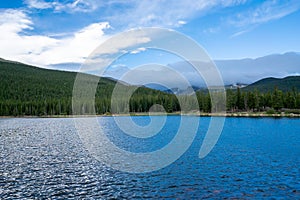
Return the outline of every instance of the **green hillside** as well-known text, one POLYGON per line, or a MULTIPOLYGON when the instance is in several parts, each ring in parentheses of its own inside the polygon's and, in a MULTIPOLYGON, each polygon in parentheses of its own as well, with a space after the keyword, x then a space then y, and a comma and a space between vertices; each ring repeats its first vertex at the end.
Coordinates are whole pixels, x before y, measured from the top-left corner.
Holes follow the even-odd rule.
MULTIPOLYGON (((76 76, 76 72, 70 72, 51 70, 39 68, 15 62, 7 61, 2 59, 0 62, 0 115, 16 115, 33 115, 37 116, 44 115, 49 115, 72 114, 72 108, 71 106, 73 85, 76 76)), ((131 99, 130 106, 130 111, 135 112, 141 112, 148 111, 151 106, 155 103, 159 103, 171 109, 169 111, 177 110, 177 106, 175 96, 158 91, 142 87, 137 90, 131 99)), ((103 114, 111 111, 110 108, 110 100, 111 94, 116 83, 114 80, 103 78, 101 78, 98 84, 95 103, 97 114, 103 114)), ((89 113, 80 113, 84 115, 89 113)), ((131 86, 123 86, 127 88, 131 86)))
POLYGON ((268 78, 262 79, 254 83, 247 86, 248 87, 243 88, 244 91, 252 91, 256 89, 261 92, 267 92, 272 91, 276 88, 284 92, 291 91, 293 88, 299 91, 300 91, 300 76, 288 76, 290 77, 280 78, 268 78))

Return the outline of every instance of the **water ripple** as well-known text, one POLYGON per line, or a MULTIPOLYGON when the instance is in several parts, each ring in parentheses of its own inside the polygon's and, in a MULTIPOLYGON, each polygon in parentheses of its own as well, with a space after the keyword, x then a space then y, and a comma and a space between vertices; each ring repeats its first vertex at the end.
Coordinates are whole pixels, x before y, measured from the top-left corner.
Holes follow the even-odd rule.
MULTIPOLYGON (((281 198, 300 199, 300 162, 299 158, 300 152, 300 120, 294 120, 282 119, 281 123, 274 123, 268 119, 249 119, 231 118, 225 124, 223 133, 216 147, 209 156, 201 160, 197 157, 205 129, 205 121, 210 119, 204 118, 196 139, 191 148, 178 160, 167 168, 147 174, 129 174, 112 170, 90 156, 88 152, 82 144, 75 130, 72 119, 0 119, 0 199, 148 199, 214 199, 225 198, 234 199, 281 198), (247 129, 242 127, 251 127, 251 131, 247 129)), ((109 132, 116 132, 111 118, 105 118, 109 132)), ((160 142, 149 147, 150 149, 160 147, 160 142)), ((126 146, 128 143, 123 136, 124 141, 117 141, 126 146)), ((169 135, 165 139, 170 140, 169 135)), ((142 144, 150 144, 148 141, 142 144)))

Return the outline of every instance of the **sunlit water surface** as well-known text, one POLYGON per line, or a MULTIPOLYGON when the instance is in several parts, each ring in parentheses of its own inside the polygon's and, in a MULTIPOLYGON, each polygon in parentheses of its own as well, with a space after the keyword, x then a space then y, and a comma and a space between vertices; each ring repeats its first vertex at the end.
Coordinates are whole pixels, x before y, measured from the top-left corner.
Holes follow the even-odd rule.
MULTIPOLYGON (((0 119, 0 199, 34 198, 41 199, 45 198, 58 199, 74 198, 101 199, 121 198, 125 199, 158 198, 172 199, 235 198, 249 199, 266 198, 276 198, 300 199, 300 119, 248 118, 227 118, 221 137, 211 153, 203 159, 198 159, 199 150, 208 126, 210 118, 201 117, 199 129, 195 140, 187 152, 179 159, 168 167, 151 173, 133 174, 117 171, 106 166, 92 157, 82 143, 75 128, 73 118, 41 119, 0 119)), ((100 117, 99 122, 112 142, 124 149, 129 151, 142 152, 152 151, 162 147, 172 140, 179 126, 180 116, 168 116, 166 125, 160 133, 150 139, 138 139, 122 133, 115 123, 113 117, 100 117)), ((145 125, 150 122, 148 117, 133 117, 135 122, 141 125, 145 125)))

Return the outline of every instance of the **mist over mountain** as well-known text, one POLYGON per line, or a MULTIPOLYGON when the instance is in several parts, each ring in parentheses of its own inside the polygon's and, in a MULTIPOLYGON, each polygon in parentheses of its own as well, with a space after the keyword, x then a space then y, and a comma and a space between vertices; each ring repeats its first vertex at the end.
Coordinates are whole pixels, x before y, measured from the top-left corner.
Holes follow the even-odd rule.
POLYGON ((220 71, 223 78, 225 84, 240 83, 245 83, 249 84, 254 82, 263 78, 270 77, 282 78, 287 76, 296 75, 300 75, 300 53, 290 52, 283 54, 278 54, 270 55, 254 59, 230 60, 216 60, 215 62, 220 71))
MULTIPOLYGON (((254 83, 254 82, 267 77, 271 77, 282 78, 287 76, 300 75, 300 53, 293 52, 289 52, 284 54, 274 54, 254 59, 246 58, 248 59, 224 60, 214 60, 216 66, 220 73, 225 85, 248 84, 254 83)), ((105 72, 105 76, 112 77, 116 79, 120 79, 131 84, 142 85, 145 78, 150 76, 157 82, 170 86, 170 88, 174 88, 187 89, 182 86, 182 80, 178 80, 178 76, 173 75, 175 74, 179 75, 188 80, 193 87, 205 87, 206 85, 204 79, 197 72, 190 63, 183 61, 182 62, 172 63, 167 66, 163 69, 136 69, 134 74, 125 80, 121 77, 125 74, 128 74, 131 69, 125 66, 117 66, 105 72)), ((206 64, 197 61, 192 63, 201 67, 201 69, 205 69, 206 64)), ((157 89, 160 89, 157 84, 144 84, 149 87, 157 89)))

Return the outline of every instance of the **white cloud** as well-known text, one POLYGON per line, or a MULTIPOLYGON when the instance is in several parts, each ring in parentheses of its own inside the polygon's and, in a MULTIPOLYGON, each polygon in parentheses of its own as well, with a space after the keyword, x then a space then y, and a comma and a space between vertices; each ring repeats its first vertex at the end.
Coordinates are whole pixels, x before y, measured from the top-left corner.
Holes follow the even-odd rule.
POLYGON ((117 58, 122 55, 128 53, 132 54, 136 54, 147 49, 139 46, 151 42, 151 38, 156 36, 159 31, 150 31, 152 30, 145 31, 141 29, 136 30, 132 31, 125 32, 127 33, 118 34, 102 43, 101 46, 94 50, 92 55, 90 55, 88 59, 86 59, 84 66, 81 70, 90 73, 101 75, 103 70, 113 62, 117 58))
POLYGON ((110 40, 106 41, 103 46, 102 48, 98 48, 95 53, 95 58, 101 57, 106 55, 106 54, 125 53, 126 53, 134 51, 142 51, 145 49, 144 48, 132 49, 136 46, 150 42, 151 40, 148 35, 149 34, 155 35, 155 31, 153 32, 149 31, 145 32, 141 30, 140 31, 136 30, 137 31, 130 31, 125 34, 122 34, 116 35, 110 40))
POLYGON ((24 56, 33 53, 37 53, 41 52, 44 47, 53 45, 56 41, 53 39, 46 37, 37 35, 31 36, 22 35, 22 31, 28 29, 33 29, 32 26, 33 24, 29 17, 23 11, 13 10, 6 10, 0 14, 0 30, 1 34, 0 41, 0 53, 1 57, 3 57, 14 60, 23 61, 24 56))
POLYGON ((24 11, 8 9, 9 10, 5 10, 1 13, 0 14, 0 25, 1 25, 3 29, 4 24, 7 31, 17 32, 15 33, 17 33, 24 29, 30 29, 32 24, 32 23, 29 18, 24 11))
POLYGON ((179 20, 178 23, 179 25, 183 25, 187 24, 187 22, 182 20, 179 20))
POLYGON ((76 32, 71 36, 55 39, 47 36, 37 35, 24 35, 24 31, 28 29, 33 29, 34 25, 30 18, 28 17, 24 11, 16 10, 6 10, 0 14, 0 30, 1 34, 0 41, 0 55, 4 58, 41 66, 45 66, 53 64, 72 62, 75 63, 80 63, 99 45, 108 37, 104 33, 105 29, 109 28, 109 22, 95 23, 90 25, 76 32))
POLYGON ((137 54, 141 52, 146 51, 146 48, 145 48, 142 47, 138 48, 130 52, 130 54, 137 54))
POLYGON ((109 28, 109 24, 106 22, 101 23, 95 23, 88 26, 80 30, 75 33, 70 37, 63 38, 58 40, 56 44, 42 52, 38 55, 32 55, 28 57, 32 63, 41 63, 45 65, 71 62, 76 63, 80 63, 84 62, 85 58, 89 56, 90 53, 104 41, 107 37, 102 30, 109 28))

